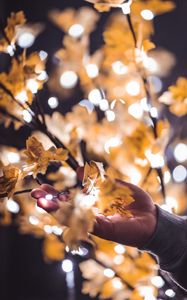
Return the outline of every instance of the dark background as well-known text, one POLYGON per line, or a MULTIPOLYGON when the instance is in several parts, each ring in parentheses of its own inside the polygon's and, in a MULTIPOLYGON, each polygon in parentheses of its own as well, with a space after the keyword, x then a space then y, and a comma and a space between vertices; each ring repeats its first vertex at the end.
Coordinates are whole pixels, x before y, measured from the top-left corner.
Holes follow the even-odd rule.
MULTIPOLYGON (((29 235, 25 236, 18 234, 15 226, 9 227, 0 227, 0 300, 58 300, 67 299, 65 280, 65 276, 61 268, 60 263, 52 263, 48 264, 44 263, 41 251, 41 246, 42 240, 38 240, 29 235)), ((6 23, 6 19, 12 11, 23 10, 29 22, 41 22, 45 24, 45 31, 37 37, 35 44, 29 49, 30 51, 39 50, 45 50, 49 55, 49 59, 47 67, 49 74, 54 62, 53 55, 62 44, 63 33, 54 25, 48 19, 48 12, 54 8, 63 9, 66 7, 72 7, 79 8, 80 6, 87 5, 86 2, 77 0, 0 0, 0 23, 6 23)), ((187 70, 187 0, 179 0, 175 1, 178 7, 172 12, 155 18, 155 34, 152 40, 160 47, 162 47, 174 53, 177 59, 177 63, 168 77, 163 80, 164 84, 164 88, 175 81, 178 76, 187 76, 187 70)), ((26 129, 22 129, 15 133, 12 128, 6 129, 0 125, 0 144, 7 145, 23 148, 23 142, 30 132, 26 129)), ((98 48, 102 42, 101 30, 107 18, 107 14, 103 14, 100 21, 97 31, 91 36, 92 44, 92 50, 98 48)), ((72 104, 80 101, 81 95, 81 91, 77 91, 73 99, 61 104, 59 109, 64 113, 71 109, 72 104)), ((86 296, 81 296, 80 291, 80 275, 76 270, 76 299, 90 299, 86 296)), ((7 55, 0 54, 0 70, 6 69, 9 60, 7 55)), ((46 100, 50 93, 46 86, 39 96, 45 105, 46 100)), ((184 299, 177 296, 176 300, 184 299)), ((50 113, 46 105, 46 112, 50 113)), ((74 258, 76 262, 79 259, 74 258)))

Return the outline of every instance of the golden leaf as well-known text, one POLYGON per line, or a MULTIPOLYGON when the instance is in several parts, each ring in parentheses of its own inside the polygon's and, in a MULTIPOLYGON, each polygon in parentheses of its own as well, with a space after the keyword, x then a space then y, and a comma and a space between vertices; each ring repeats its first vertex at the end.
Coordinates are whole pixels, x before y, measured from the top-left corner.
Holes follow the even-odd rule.
POLYGON ((18 180, 20 172, 21 171, 17 168, 9 165, 10 166, 3 166, 2 169, 3 174, 0 178, 0 198, 9 197, 11 196, 14 190, 18 180))
POLYGON ((46 260, 55 261, 59 261, 63 259, 64 257, 65 246, 64 245, 56 236, 52 235, 47 235, 45 239, 44 238, 43 247, 43 253, 46 260))
POLYGON ((104 177, 105 171, 104 171, 102 163, 98 163, 98 162, 91 161, 88 165, 88 163, 85 164, 84 171, 84 176, 83 180, 84 192, 90 193, 94 187, 97 187, 100 183, 100 182, 104 180, 104 177))

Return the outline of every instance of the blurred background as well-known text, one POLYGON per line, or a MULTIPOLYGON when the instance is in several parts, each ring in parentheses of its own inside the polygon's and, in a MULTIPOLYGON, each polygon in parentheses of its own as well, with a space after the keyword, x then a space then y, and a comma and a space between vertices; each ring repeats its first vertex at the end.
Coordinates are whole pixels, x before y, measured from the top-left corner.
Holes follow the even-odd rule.
MULTIPOLYGON (((81 276, 77 264, 82 258, 79 256, 73 256, 75 272, 75 287, 68 296, 67 289, 67 277, 65 272, 63 271, 60 263, 45 263, 41 251, 42 239, 36 239, 29 235, 18 235, 16 226, 12 225, 7 227, 0 227, 0 299, 5 300, 30 300, 91 299, 81 294, 81 276)), ((77 0, 34 0, 30 1, 26 0, 0 0, 0 23, 5 24, 8 16, 13 12, 23 10, 29 23, 34 24, 38 23, 39 35, 30 40, 31 46, 27 49, 28 52, 38 51, 48 57, 47 68, 47 73, 50 76, 58 62, 54 55, 58 49, 62 47, 63 32, 49 20, 49 15, 50 11, 56 9, 62 10, 68 7, 78 8, 82 6, 90 6, 86 2, 77 0)), ((162 92, 180 76, 187 76, 187 40, 186 36, 187 20, 187 1, 183 0, 176 1, 176 9, 168 14, 164 14, 155 18, 155 33, 153 37, 154 43, 161 49, 163 48, 171 52, 176 60, 175 66, 166 77, 162 78, 162 92)), ((46 113, 51 114, 53 110, 49 103, 48 99, 55 96, 62 97, 64 101, 59 101, 58 110, 64 114, 71 110, 72 105, 79 102, 83 95, 81 90, 78 86, 70 96, 66 95, 56 95, 45 85, 39 96, 46 113)), ((5 129, 3 125, 0 126, 0 145, 10 145, 22 149, 24 146, 23 142, 30 133, 29 129, 23 128, 15 132, 12 127, 5 129)), ((96 30, 91 35, 91 51, 94 51, 100 47, 103 42, 101 32, 106 21, 108 15, 103 13, 96 30)), ((186 137, 186 122, 183 122, 182 129, 176 118, 173 115, 171 118, 173 126, 176 126, 179 136, 186 137)), ((9 63, 9 57, 1 52, 0 57, 0 71, 6 70, 9 63)), ((175 158, 169 152, 170 166, 175 165, 175 158)), ((180 293, 172 299, 187 299, 180 293)), ((165 294, 164 299, 170 299, 165 294)))

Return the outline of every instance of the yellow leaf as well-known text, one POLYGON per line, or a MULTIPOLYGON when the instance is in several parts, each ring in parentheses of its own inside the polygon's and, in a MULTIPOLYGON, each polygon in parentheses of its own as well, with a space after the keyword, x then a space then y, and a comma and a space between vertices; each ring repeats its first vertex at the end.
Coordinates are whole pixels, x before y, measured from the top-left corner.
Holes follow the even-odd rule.
POLYGON ((9 197, 10 197, 14 190, 19 177, 20 171, 18 168, 10 166, 3 166, 2 169, 3 174, 0 178, 0 198, 9 197))

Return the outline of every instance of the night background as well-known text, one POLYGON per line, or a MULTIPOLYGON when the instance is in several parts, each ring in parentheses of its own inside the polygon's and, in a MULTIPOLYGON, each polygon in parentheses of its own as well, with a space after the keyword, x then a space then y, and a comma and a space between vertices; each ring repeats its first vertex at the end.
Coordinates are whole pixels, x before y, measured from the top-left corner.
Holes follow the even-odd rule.
MULTIPOLYGON (((77 256, 72 256, 73 261, 75 261, 75 295, 67 295, 65 274, 62 270, 60 263, 45 262, 41 251, 42 239, 37 239, 29 235, 22 235, 18 234, 16 224, 10 226, 0 227, 0 300, 30 300, 91 299, 87 296, 81 294, 81 277, 77 264, 81 258, 77 256)), ((28 48, 28 52, 44 50, 48 53, 47 72, 50 75, 54 65, 59 63, 54 57, 54 53, 62 46, 63 32, 49 20, 48 14, 51 10, 56 9, 62 10, 68 7, 78 8, 86 5, 91 6, 83 1, 75 0, 29 0, 0 0, 0 20, 1 24, 5 24, 8 16, 13 12, 23 10, 29 23, 41 23, 45 26, 43 30, 36 39, 32 47, 28 48)), ((163 92, 170 85, 175 82, 179 76, 187 76, 187 38, 186 34, 187 22, 187 1, 183 0, 175 1, 177 6, 175 10, 169 13, 164 14, 155 18, 155 33, 152 39, 158 47, 168 50, 176 56, 176 64, 167 77, 163 79, 163 92)), ((30 133, 29 129, 21 129, 15 132, 12 127, 5 129, 3 125, 0 126, 0 145, 8 145, 22 149, 24 146, 23 142, 30 133)), ((63 114, 71 110, 72 105, 79 102, 82 96, 81 90, 77 88, 71 97, 67 97, 60 102, 59 109, 63 114)), ((91 43, 92 51, 100 47, 103 41, 101 31, 108 15, 103 13, 96 30, 91 36, 91 43)), ((46 113, 51 114, 52 111, 47 104, 47 99, 52 96, 56 96, 45 85, 43 90, 38 93, 46 113)), ((0 53, 0 71, 6 70, 9 63, 9 57, 5 54, 0 53)), ((187 299, 180 290, 179 295, 174 299, 187 299)), ((186 125, 180 133, 185 137, 186 125)), ((178 124, 174 116, 173 118, 173 125, 178 124)), ((163 299, 170 299, 168 296, 163 299)))

